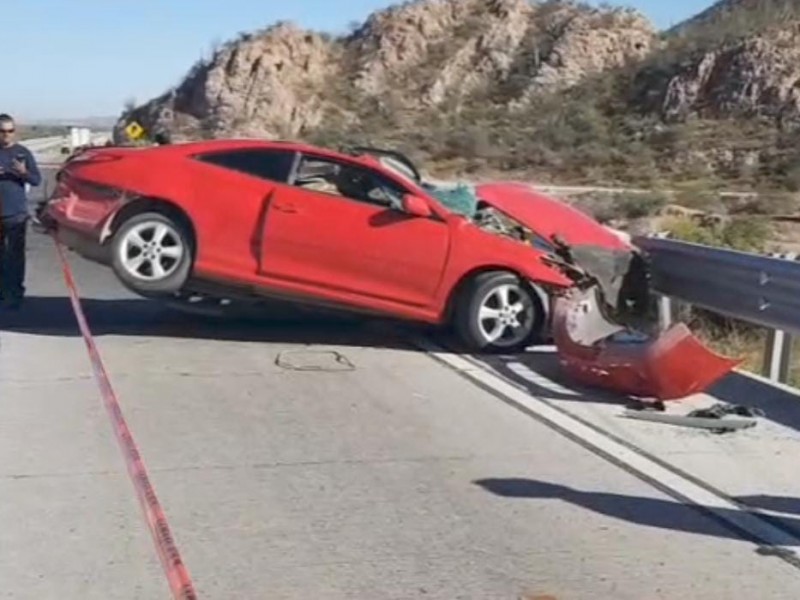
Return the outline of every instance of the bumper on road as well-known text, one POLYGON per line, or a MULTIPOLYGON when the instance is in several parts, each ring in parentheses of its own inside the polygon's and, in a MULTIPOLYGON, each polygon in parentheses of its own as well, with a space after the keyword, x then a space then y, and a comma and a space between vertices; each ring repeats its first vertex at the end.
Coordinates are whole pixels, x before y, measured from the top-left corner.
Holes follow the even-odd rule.
POLYGON ((650 296, 649 283, 645 263, 633 248, 628 253, 595 248, 581 248, 573 254, 568 247, 562 255, 564 269, 576 280, 576 286, 554 301, 552 329, 561 367, 574 381, 587 385, 600 387, 626 395, 663 401, 682 399, 704 391, 732 371, 743 361, 716 354, 695 337, 685 324, 679 323, 663 332, 644 333, 658 329, 647 323, 641 324, 641 316, 645 315, 650 296), (638 304, 635 316, 627 307, 627 302, 638 304))
POLYGON ((591 303, 586 296, 592 289, 558 299, 555 306, 553 331, 561 366, 572 379, 586 385, 601 387, 621 394, 664 401, 677 400, 704 391, 732 371, 741 361, 716 354, 699 341, 684 323, 677 324, 656 337, 642 335, 624 336, 619 333, 612 335, 589 346, 582 345, 575 341, 570 332, 576 319, 603 318, 583 311, 591 303))

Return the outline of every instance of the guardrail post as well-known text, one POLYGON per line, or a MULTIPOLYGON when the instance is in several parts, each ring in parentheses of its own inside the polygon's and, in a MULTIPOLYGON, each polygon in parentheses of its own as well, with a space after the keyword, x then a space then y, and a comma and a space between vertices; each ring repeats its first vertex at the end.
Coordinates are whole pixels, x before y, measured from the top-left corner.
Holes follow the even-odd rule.
POLYGON ((792 336, 783 331, 769 329, 763 369, 762 373, 771 380, 780 383, 787 383, 789 378, 792 344, 792 336))
POLYGON ((662 331, 669 329, 673 322, 673 304, 672 300, 669 296, 661 295, 658 298, 658 310, 659 326, 662 331))
MULTIPOLYGON (((780 383, 788 383, 791 364, 792 336, 785 331, 769 329, 767 339, 767 345, 764 357, 763 374, 771 380, 780 383)), ((796 253, 773 253, 771 257, 787 260, 797 260, 798 257, 796 253)))

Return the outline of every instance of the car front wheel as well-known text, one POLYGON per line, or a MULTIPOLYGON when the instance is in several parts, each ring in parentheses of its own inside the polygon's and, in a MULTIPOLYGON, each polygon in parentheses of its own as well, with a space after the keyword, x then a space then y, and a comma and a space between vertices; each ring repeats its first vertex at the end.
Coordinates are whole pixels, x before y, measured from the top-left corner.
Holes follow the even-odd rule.
POLYGON ((191 272, 193 256, 190 236, 186 226, 176 219, 158 212, 148 212, 133 216, 122 224, 114 236, 112 246, 112 267, 118 277, 126 287, 141 295, 148 296, 160 296, 177 292, 184 286, 191 272))
POLYGON ((526 283, 513 273, 505 272, 492 272, 479 275, 466 286, 460 298, 456 309, 454 326, 461 339, 471 351, 492 352, 517 352, 523 350, 536 341, 542 331, 544 320, 544 313, 535 292, 526 283))

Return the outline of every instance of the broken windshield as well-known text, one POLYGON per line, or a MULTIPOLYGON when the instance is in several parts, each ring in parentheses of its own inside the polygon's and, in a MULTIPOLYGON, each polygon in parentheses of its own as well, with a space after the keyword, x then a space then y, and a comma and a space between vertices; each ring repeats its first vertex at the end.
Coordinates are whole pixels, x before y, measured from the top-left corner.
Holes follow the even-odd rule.
POLYGON ((474 186, 462 183, 444 185, 421 181, 417 181, 410 169, 400 161, 390 156, 382 155, 377 158, 382 165, 403 179, 421 187, 450 211, 471 218, 475 215, 478 203, 478 197, 474 186))
POLYGON ((458 214, 471 218, 475 215, 479 200, 476 192, 474 186, 463 184, 459 184, 448 186, 436 185, 428 183, 423 183, 422 187, 432 196, 448 209, 458 214))

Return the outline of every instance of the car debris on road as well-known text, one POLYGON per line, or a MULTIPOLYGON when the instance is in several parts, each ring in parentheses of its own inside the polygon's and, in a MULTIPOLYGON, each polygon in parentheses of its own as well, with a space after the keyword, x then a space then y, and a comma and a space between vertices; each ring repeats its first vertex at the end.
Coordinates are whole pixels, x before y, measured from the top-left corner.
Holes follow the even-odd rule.
POLYGON ((757 417, 765 416, 763 411, 753 409, 743 406, 734 406, 723 403, 718 403, 709 408, 694 410, 685 415, 664 413, 658 410, 644 410, 640 408, 627 408, 621 415, 626 418, 684 427, 704 429, 719 434, 732 432, 755 427, 757 423, 757 417))
POLYGON ((646 256, 634 246, 625 251, 594 246, 572 247, 555 239, 558 248, 550 263, 560 266, 575 283, 574 287, 557 296, 554 302, 552 330, 561 366, 572 379, 583 384, 605 388, 628 396, 662 402, 680 400, 704 391, 738 366, 742 360, 718 355, 696 338, 685 324, 679 323, 662 332, 651 315, 651 297, 646 256))

